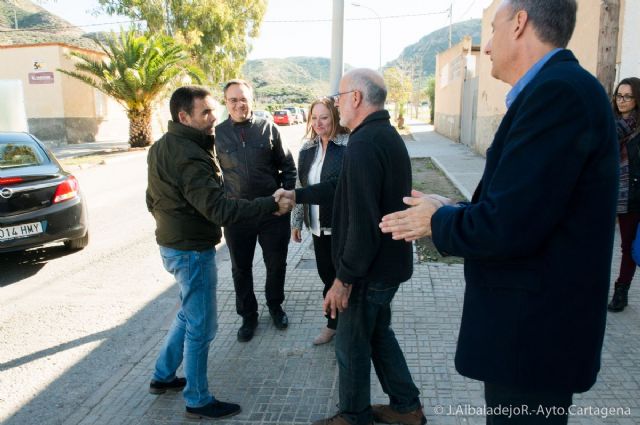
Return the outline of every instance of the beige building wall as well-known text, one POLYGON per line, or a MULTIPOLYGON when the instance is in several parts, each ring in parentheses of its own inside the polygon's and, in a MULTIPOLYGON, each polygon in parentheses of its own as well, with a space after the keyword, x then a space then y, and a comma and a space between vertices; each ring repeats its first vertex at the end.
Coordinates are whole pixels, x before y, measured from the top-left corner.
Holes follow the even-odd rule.
POLYGON ((59 73, 54 70, 60 66, 58 45, 43 45, 39 47, 29 46, 0 46, 0 63, 4 64, 0 68, 0 79, 21 80, 25 99, 25 106, 27 117, 50 118, 58 117, 64 109, 62 86, 59 73), (54 84, 30 84, 28 74, 38 72, 54 72, 54 84), (34 69, 34 63, 40 64, 41 69, 34 69))
MULTIPOLYGON (((0 46, 0 80, 21 80, 22 84, 29 131, 42 140, 60 143, 75 143, 110 140, 128 140, 129 121, 123 106, 98 90, 78 80, 61 73, 57 69, 73 70, 75 59, 69 55, 74 50, 98 57, 104 56, 100 53, 59 43, 42 43, 44 44, 0 46), (29 78, 29 73, 49 73, 44 84, 34 84, 29 78), (52 73, 53 82, 48 78, 52 73)), ((156 140, 166 129, 170 117, 167 106, 168 100, 160 100, 156 106, 152 120, 153 135, 156 140)))
POLYGON ((478 152, 484 155, 491 142, 501 120, 506 111, 505 98, 510 88, 508 85, 496 79, 491 76, 491 59, 484 53, 484 49, 492 34, 492 29, 491 24, 497 8, 502 0, 494 0, 492 4, 483 11, 481 38, 481 54, 478 61, 478 97, 475 144, 474 149, 478 152))
MULTIPOLYGON (((502 118, 506 112, 505 98, 511 87, 504 83, 495 79, 491 75, 491 62, 489 57, 483 53, 479 61, 479 87, 477 113, 476 140, 475 150, 484 155, 492 140, 502 118)), ((597 66, 597 50, 599 33, 601 0, 578 0, 578 10, 576 27, 568 48, 572 50, 583 67, 595 75, 597 66)), ((482 22, 482 36, 481 41, 483 50, 491 35, 492 31, 491 24, 497 8, 503 0, 494 0, 490 6, 484 10, 482 22)))
POLYGON ((469 61, 468 55, 477 56, 477 52, 472 52, 472 37, 465 36, 462 41, 436 56, 436 71, 434 125, 435 131, 455 141, 460 141, 463 88, 467 72, 467 68, 469 61))

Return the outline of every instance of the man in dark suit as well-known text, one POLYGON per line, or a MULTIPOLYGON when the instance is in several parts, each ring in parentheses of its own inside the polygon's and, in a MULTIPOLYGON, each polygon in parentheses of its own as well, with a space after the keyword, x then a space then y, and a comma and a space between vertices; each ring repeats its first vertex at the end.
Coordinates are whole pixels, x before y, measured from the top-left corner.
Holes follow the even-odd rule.
POLYGON ((396 239, 414 240, 430 234, 441 253, 465 257, 465 297, 455 362, 457 370, 464 376, 484 381, 488 424, 566 424, 573 393, 587 391, 594 383, 600 367, 615 222, 618 164, 616 135, 609 101, 600 83, 582 68, 566 46, 576 25, 576 0, 504 0, 497 10, 492 24, 494 32, 484 51, 491 56, 493 76, 513 86, 507 97, 508 109, 487 152, 485 171, 470 203, 453 204, 449 199, 414 192, 404 201, 412 208, 385 216, 380 227, 396 239), (511 419, 496 408, 508 406, 511 419))

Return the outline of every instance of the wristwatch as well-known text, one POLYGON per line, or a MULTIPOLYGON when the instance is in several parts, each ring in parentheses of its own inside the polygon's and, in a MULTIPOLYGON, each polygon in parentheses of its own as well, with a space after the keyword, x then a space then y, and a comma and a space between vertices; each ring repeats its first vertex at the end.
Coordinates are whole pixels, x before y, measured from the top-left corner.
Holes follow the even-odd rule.
POLYGON ((351 284, 345 282, 341 282, 343 286, 343 287, 347 289, 351 287, 351 284))

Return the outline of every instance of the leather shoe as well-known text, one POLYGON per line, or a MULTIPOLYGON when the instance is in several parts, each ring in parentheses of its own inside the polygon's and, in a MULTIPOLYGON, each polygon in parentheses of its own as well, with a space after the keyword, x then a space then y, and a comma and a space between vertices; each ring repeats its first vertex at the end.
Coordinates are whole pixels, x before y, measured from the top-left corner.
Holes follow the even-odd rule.
POLYGON ((158 395, 163 394, 167 391, 172 391, 177 392, 183 390, 186 385, 186 379, 182 377, 181 378, 175 377, 172 381, 168 382, 164 382, 155 380, 151 380, 149 387, 149 393, 158 395))
POLYGON ((258 320, 257 316, 250 316, 248 317, 243 317, 242 324, 237 333, 237 338, 239 342, 247 342, 251 340, 254 336, 254 332, 258 325, 258 320))
MULTIPOLYGON (((324 419, 319 420, 312 422, 312 425, 351 425, 351 423, 346 420, 340 413, 338 413, 332 417, 324 419)), ((373 425, 374 423, 372 422, 368 425, 373 425)))
POLYGON ((375 404, 377 405, 372 405, 372 411, 375 422, 387 424, 412 425, 424 425, 428 422, 424 415, 422 407, 420 407, 410 412, 402 413, 398 412, 391 408, 391 406, 387 405, 375 404))
POLYGON ((326 327, 321 330, 321 331, 319 335, 314 339, 313 344, 316 345, 326 344, 332 340, 336 333, 336 330, 326 327))
POLYGON ((204 406, 192 408, 187 406, 186 408, 185 417, 193 419, 219 419, 233 416, 241 412, 241 407, 237 404, 224 402, 216 400, 204 406))
POLYGON ((269 308, 270 315, 276 328, 280 330, 286 329, 288 326, 288 318, 286 314, 280 306, 273 308, 269 308))

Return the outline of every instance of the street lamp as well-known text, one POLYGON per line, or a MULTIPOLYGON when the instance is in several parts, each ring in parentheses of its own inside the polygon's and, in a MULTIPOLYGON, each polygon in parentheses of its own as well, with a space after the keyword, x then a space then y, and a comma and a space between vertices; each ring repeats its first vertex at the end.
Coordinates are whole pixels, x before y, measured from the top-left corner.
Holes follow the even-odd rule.
POLYGON ((382 58, 381 60, 382 52, 382 22, 381 18, 377 12, 373 9, 370 7, 357 3, 352 2, 351 5, 357 7, 361 7, 369 10, 377 17, 379 24, 379 71, 382 72, 382 58))

